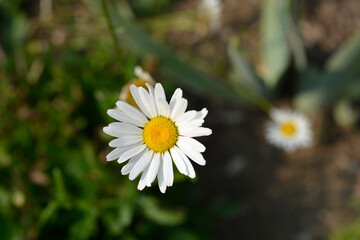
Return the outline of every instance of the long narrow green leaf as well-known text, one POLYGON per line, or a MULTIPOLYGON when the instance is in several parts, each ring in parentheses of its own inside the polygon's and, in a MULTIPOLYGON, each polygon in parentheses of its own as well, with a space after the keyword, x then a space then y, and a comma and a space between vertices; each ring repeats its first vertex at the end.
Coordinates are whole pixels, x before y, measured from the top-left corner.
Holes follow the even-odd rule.
POLYGON ((266 85, 273 90, 277 85, 281 77, 289 65, 290 63, 290 52, 286 37, 286 30, 283 22, 286 18, 288 9, 287 10, 286 0, 263 0, 262 3, 260 40, 261 38, 261 59, 263 70, 263 75, 266 85))
MULTIPOLYGON (((227 100, 238 100, 239 96, 234 93, 231 89, 220 83, 221 82, 191 67, 178 59, 172 51, 167 48, 156 43, 150 38, 150 36, 133 23, 126 20, 121 16, 114 5, 108 3, 108 9, 111 20, 115 26, 117 35, 126 46, 128 46, 134 50, 139 54, 143 56, 156 56, 160 63, 160 65, 164 72, 174 77, 168 80, 173 80, 182 85, 190 90, 203 95, 210 95, 220 97, 227 100)), ((98 0, 85 0, 87 2, 89 1, 98 9, 102 8, 98 0)))
POLYGON ((360 74, 360 31, 358 31, 335 52, 326 63, 325 66, 326 70, 330 72, 342 73, 347 80, 351 79, 360 74))
POLYGON ((283 24, 284 24, 286 30, 286 34, 288 41, 289 47, 294 59, 296 69, 299 71, 303 71, 306 69, 307 65, 307 60, 304 46, 299 32, 296 24, 291 14, 291 3, 294 1, 286 1, 287 7, 287 11, 285 11, 284 16, 283 24))
POLYGON ((340 98, 352 98, 357 96, 360 94, 358 81, 360 76, 360 32, 357 32, 336 51, 325 64, 325 71, 307 71, 302 76, 299 83, 299 93, 295 100, 298 106, 302 108, 306 107, 308 111, 314 111, 322 107, 328 106, 335 103, 340 98))
POLYGON ((247 62, 243 57, 241 53, 238 50, 238 40, 234 38, 232 38, 229 45, 228 46, 228 55, 232 64, 235 74, 235 80, 245 85, 258 93, 267 95, 267 90, 264 83, 263 79, 262 79, 258 76, 254 70, 247 62))
POLYGON ((166 209, 161 206, 159 206, 159 204, 156 198, 149 197, 145 196, 143 196, 138 200, 139 205, 142 209, 145 216, 155 222, 162 225, 173 226, 177 225, 181 223, 185 220, 185 216, 184 212, 177 210, 166 209))

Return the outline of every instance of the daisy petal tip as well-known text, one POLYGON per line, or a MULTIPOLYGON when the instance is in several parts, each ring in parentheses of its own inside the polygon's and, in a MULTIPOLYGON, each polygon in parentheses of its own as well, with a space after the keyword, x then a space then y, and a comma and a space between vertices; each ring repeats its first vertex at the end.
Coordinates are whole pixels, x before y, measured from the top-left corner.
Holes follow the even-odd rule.
POLYGON ((107 115, 111 116, 111 114, 112 110, 115 110, 113 109, 108 109, 107 111, 107 115))
POLYGON ((138 175, 133 174, 133 171, 131 171, 129 175, 129 180, 131 180, 131 181, 135 179, 137 176, 138 175))
POLYGON ((134 93, 132 92, 137 90, 137 86, 135 84, 131 84, 129 88, 130 88, 131 93, 134 93))
POLYGON ((202 161, 204 162, 199 162, 200 167, 201 166, 205 166, 206 165, 206 161, 202 161))
POLYGON ((188 174, 190 175, 186 175, 188 176, 192 179, 193 179, 197 176, 194 174, 188 174))
POLYGON ((161 187, 160 188, 161 193, 165 194, 166 190, 167 187, 165 186, 161 187))
POLYGON ((141 182, 140 181, 137 187, 138 190, 141 191, 146 187, 145 183, 141 182))

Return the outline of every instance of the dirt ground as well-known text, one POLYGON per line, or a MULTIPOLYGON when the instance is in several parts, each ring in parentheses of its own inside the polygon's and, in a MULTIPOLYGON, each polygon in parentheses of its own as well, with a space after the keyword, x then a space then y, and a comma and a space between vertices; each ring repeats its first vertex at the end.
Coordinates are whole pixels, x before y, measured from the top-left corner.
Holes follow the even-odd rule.
POLYGON ((240 208, 232 218, 214 219, 213 231, 219 239, 276 240, 316 240, 323 239, 337 227, 352 221, 355 215, 355 205, 352 201, 354 196, 359 196, 360 176, 359 172, 360 168, 360 132, 346 133, 340 132, 330 123, 321 122, 336 132, 333 136, 325 136, 326 132, 316 132, 317 138, 313 147, 299 150, 291 154, 287 154, 276 149, 264 142, 261 133, 265 119, 261 113, 236 109, 219 110, 213 109, 208 119, 209 125, 213 130, 213 135, 206 144, 207 148, 205 156, 209 160, 207 167, 199 169, 199 191, 203 191, 206 199, 226 199, 239 204, 240 208))
MULTIPOLYGON (((240 210, 230 218, 215 219, 213 227, 214 234, 220 239, 273 240, 323 240, 336 228, 352 221, 355 216, 354 196, 360 196, 360 132, 358 128, 347 131, 339 129, 332 121, 330 115, 318 116, 313 127, 316 137, 314 147, 299 150, 291 154, 286 154, 266 144, 261 136, 263 123, 267 119, 259 112, 238 107, 226 107, 213 103, 205 103, 211 110, 206 124, 214 130, 210 140, 204 140, 207 147, 205 157, 210 160, 205 168, 199 168, 199 191, 204 192, 204 199, 228 199, 240 205, 240 210)), ((331 53, 360 27, 360 0, 307 0, 299 1, 299 27, 307 52, 310 64, 321 66, 331 53)), ((176 47, 195 45, 194 50, 206 64, 216 64, 222 61, 226 64, 226 60, 218 60, 218 56, 226 56, 226 43, 232 35, 238 36, 242 46, 252 63, 258 65, 259 35, 259 0, 223 0, 223 28, 217 36, 202 38, 193 34, 184 34, 170 33, 168 37, 170 43, 176 47)), ((196 2, 190 1, 180 1, 178 8, 184 10, 193 8, 196 2)))

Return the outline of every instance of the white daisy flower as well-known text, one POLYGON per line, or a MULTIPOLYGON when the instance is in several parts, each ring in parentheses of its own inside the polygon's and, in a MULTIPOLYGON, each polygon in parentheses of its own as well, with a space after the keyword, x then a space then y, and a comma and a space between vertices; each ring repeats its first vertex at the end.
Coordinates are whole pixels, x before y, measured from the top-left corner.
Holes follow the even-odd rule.
POLYGON ((307 146, 311 145, 313 136, 311 129, 311 125, 309 120, 302 114, 298 112, 288 109, 272 109, 270 112, 271 121, 266 122, 266 129, 265 133, 267 141, 272 144, 288 152, 292 152, 298 148, 307 146))
POLYGON ((209 24, 210 29, 213 33, 221 29, 221 19, 222 5, 221 0, 201 0, 199 7, 199 11, 200 15, 205 17, 207 20, 209 24))
POLYGON ((128 162, 121 170, 123 175, 129 174, 129 179, 134 180, 137 176, 141 174, 140 180, 138 184, 138 189, 141 190, 147 186, 151 186, 157 175, 158 179, 158 184, 161 192, 165 193, 167 187, 173 185, 174 176, 173 171, 173 161, 179 172, 192 178, 195 178, 195 172, 190 159, 200 165, 205 165, 206 162, 201 153, 205 151, 205 146, 192 137, 207 136, 213 132, 208 128, 201 127, 208 112, 205 108, 200 111, 186 111, 187 105, 187 100, 182 97, 182 90, 177 88, 168 104, 162 84, 157 83, 154 89, 148 82, 146 85, 149 90, 149 92, 142 87, 130 86, 130 90, 140 110, 122 101, 118 101, 116 104, 119 110, 111 109, 107 112, 109 116, 119 121, 103 128, 104 132, 117 138, 109 142, 109 146, 116 148, 106 156, 107 161, 117 160, 118 163, 128 162))

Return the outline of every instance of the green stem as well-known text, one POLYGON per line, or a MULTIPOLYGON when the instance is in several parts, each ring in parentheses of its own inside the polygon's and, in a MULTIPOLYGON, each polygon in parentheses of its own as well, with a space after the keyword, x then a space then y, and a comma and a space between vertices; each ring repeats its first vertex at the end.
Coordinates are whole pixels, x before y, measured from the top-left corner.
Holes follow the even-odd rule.
POLYGON ((107 0, 101 0, 102 6, 102 8, 103 14, 106 20, 110 34, 113 40, 114 45, 116 53, 117 53, 118 57, 120 57, 120 49, 118 44, 118 40, 116 34, 115 29, 112 23, 109 13, 107 4, 107 0))
POLYGON ((274 106, 264 97, 253 90, 249 88, 242 84, 236 83, 236 86, 235 84, 234 89, 239 95, 240 96, 246 99, 250 102, 258 107, 262 110, 267 114, 269 114, 269 112, 274 106))
POLYGON ((269 114, 270 110, 274 107, 269 101, 262 96, 258 94, 253 92, 248 99, 254 104, 256 105, 267 114, 269 114))

